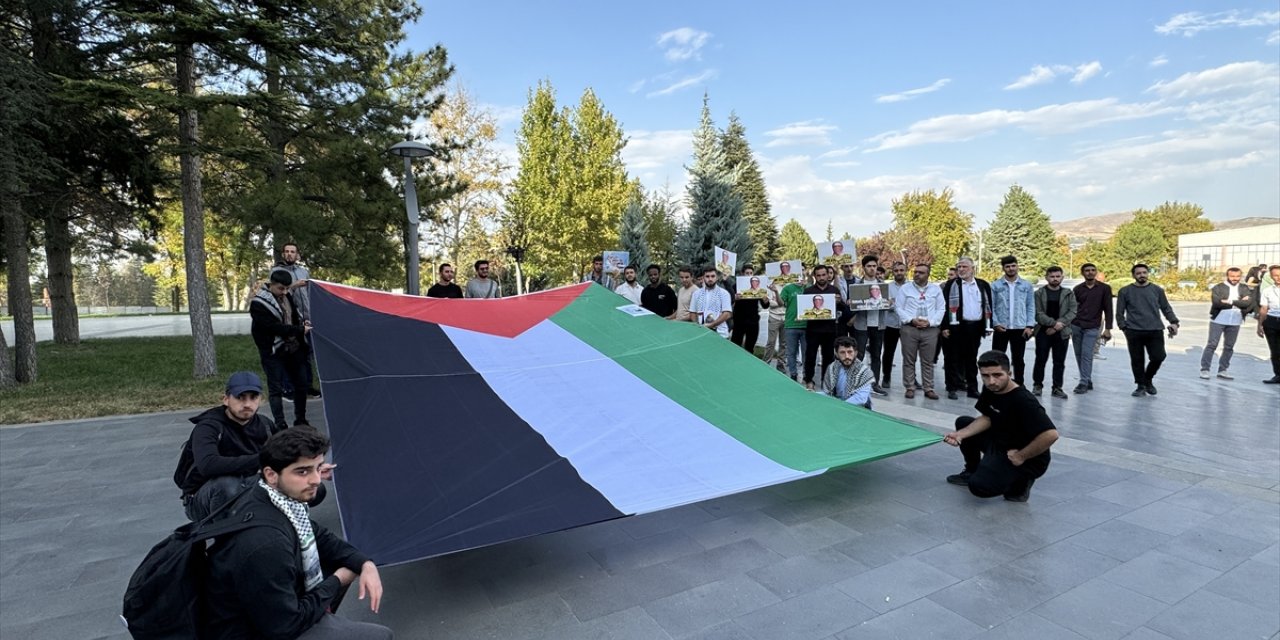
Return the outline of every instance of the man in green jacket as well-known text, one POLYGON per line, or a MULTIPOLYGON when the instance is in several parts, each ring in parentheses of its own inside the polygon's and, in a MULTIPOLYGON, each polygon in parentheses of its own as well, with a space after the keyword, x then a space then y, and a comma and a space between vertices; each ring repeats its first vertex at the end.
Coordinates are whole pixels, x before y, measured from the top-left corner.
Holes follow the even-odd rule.
POLYGON ((1045 271, 1046 285, 1035 291, 1034 296, 1036 322, 1035 345, 1035 360, 1033 368, 1033 393, 1038 396, 1042 394, 1046 364, 1051 354, 1053 362, 1051 396, 1065 400, 1069 398, 1063 389, 1065 363, 1071 335, 1070 327, 1077 314, 1078 303, 1073 293, 1061 287, 1064 273, 1061 267, 1051 266, 1045 271))

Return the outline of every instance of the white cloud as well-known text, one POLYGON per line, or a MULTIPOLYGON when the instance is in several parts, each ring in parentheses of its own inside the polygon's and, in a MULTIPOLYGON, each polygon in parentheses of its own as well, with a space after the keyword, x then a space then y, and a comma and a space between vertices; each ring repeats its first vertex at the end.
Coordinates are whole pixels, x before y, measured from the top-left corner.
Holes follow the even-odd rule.
POLYGON ((1149 67, 1154 68, 1162 66, 1168 63, 1168 58, 1164 54, 1160 54, 1154 58, 1149 62, 1149 67))
POLYGON ((787 124, 780 128, 765 132, 764 136, 772 138, 764 147, 775 147, 799 145, 809 145, 828 146, 832 144, 828 134, 838 130, 835 125, 823 124, 821 119, 787 124))
POLYGON ((716 69, 707 69, 695 75, 685 77, 661 89, 649 92, 645 97, 652 97, 669 95, 678 91, 701 84, 716 77, 717 73, 716 69))
POLYGON ((493 116, 497 125, 503 127, 518 122, 522 118, 524 107, 517 105, 505 105, 483 104, 482 109, 489 111, 493 116))
POLYGON ((990 110, 978 113, 945 115, 914 122, 905 132, 897 131, 887 132, 869 139, 875 146, 866 151, 871 152, 935 143, 965 141, 1009 127, 1014 127, 1043 134, 1060 134, 1079 130, 1111 122, 1144 118, 1167 112, 1172 109, 1157 103, 1122 103, 1116 98, 1101 99, 1049 105, 1031 110, 990 110))
POLYGON ((845 168, 861 166, 862 163, 857 161, 848 160, 844 161, 824 162, 822 166, 834 168, 845 168))
POLYGON ((846 147, 832 150, 825 152, 818 156, 819 159, 827 159, 845 157, 853 153, 856 149, 856 147, 846 147))
POLYGON ((628 133, 628 142, 621 153, 629 171, 644 171, 680 165, 684 159, 692 155, 692 132, 687 130, 662 130, 654 131, 636 130, 628 133))
POLYGON ((1166 22, 1156 27, 1155 32, 1166 35, 1181 35, 1185 37, 1193 37, 1200 32, 1228 28, 1240 28, 1264 26, 1272 26, 1280 24, 1280 12, 1258 12, 1252 15, 1247 15, 1237 9, 1214 13, 1188 12, 1175 15, 1166 22))
POLYGON ((1267 45, 1275 45, 1280 44, 1280 30, 1273 30, 1268 36, 1266 42, 1267 45))
POLYGON ((1148 88, 1147 92, 1153 92, 1163 97, 1178 98, 1204 95, 1230 91, 1275 89, 1280 78, 1280 65, 1256 61, 1231 63, 1212 69, 1196 72, 1188 72, 1171 81, 1160 81, 1148 88))
POLYGON ((937 91, 950 83, 950 78, 942 78, 925 87, 913 89, 894 94, 890 94, 878 96, 874 101, 878 103, 891 103, 909 100, 921 95, 937 91))
POLYGON ((658 47, 664 49, 664 57, 671 62, 678 62, 693 59, 701 59, 700 51, 713 35, 708 32, 686 27, 682 27, 664 33, 659 36, 656 43, 658 47))
POLYGON ((1070 82, 1074 84, 1082 84, 1102 71, 1102 66, 1099 61, 1093 61, 1077 67, 1075 73, 1070 82))
POLYGON ((1035 65, 1028 74, 1020 77, 1012 83, 1004 87, 1005 90, 1017 90, 1049 82, 1055 78, 1056 74, 1054 70, 1049 67, 1042 65, 1035 65))

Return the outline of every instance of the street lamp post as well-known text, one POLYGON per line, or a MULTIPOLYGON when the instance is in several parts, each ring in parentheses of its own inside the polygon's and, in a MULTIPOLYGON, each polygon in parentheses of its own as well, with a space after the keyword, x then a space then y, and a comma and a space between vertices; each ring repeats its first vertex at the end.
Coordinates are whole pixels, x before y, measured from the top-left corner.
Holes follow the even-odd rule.
POLYGON ((405 201, 409 227, 406 239, 406 272, 407 282, 406 292, 410 295, 419 295, 420 289, 418 235, 419 221, 419 212, 414 178, 412 170, 412 160, 416 158, 431 157, 435 155, 434 151, 423 143, 411 140, 407 140, 394 144, 387 152, 404 159, 404 179, 405 201))

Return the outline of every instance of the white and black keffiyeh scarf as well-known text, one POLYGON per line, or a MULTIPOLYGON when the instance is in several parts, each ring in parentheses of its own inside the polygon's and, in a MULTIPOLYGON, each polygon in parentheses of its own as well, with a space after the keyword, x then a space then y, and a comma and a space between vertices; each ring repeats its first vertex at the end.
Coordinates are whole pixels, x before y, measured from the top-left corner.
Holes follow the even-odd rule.
POLYGON ((309 516, 309 510, 307 504, 290 498, 261 479, 258 484, 266 490, 273 504, 288 517, 296 532, 300 542, 304 547, 314 541, 314 534, 309 516))

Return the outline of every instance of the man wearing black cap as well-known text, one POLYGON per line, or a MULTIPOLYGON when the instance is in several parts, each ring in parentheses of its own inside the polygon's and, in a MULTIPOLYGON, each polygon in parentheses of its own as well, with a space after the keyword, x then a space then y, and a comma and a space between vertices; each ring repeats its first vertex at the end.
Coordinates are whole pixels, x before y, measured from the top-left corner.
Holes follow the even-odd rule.
MULTIPOLYGON (((259 455, 272 430, 272 423, 257 411, 261 400, 262 384, 258 375, 242 370, 231 375, 227 382, 221 405, 213 407, 189 419, 195 426, 182 451, 174 479, 183 493, 183 502, 188 519, 198 521, 232 497, 259 472, 259 455)), ((325 493, 323 484, 312 506, 322 501, 325 493)))

